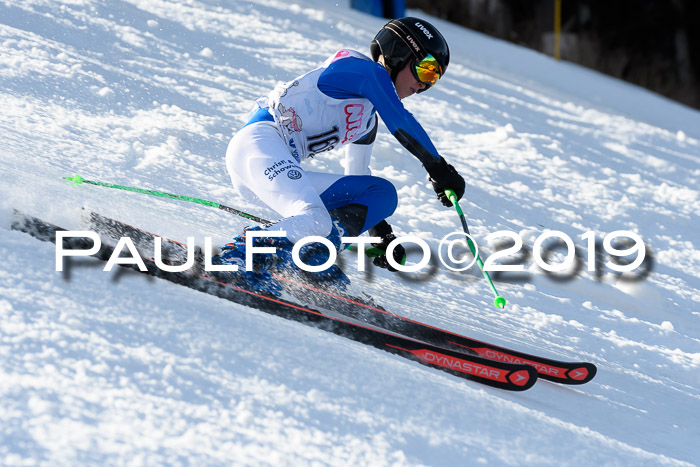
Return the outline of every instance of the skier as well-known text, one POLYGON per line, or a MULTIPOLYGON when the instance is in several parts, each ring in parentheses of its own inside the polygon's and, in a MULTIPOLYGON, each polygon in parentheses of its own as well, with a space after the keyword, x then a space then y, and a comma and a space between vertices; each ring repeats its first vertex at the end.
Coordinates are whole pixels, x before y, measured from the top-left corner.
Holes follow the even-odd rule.
MULTIPOLYGON (((460 199, 465 191, 465 180, 440 156, 423 128, 404 107, 401 100, 431 88, 445 72, 449 62, 449 47, 440 32, 428 22, 417 18, 407 17, 390 21, 382 27, 370 44, 371 59, 354 50, 340 50, 317 68, 291 81, 280 84, 267 96, 260 98, 246 125, 232 139, 226 152, 226 166, 232 182, 242 195, 257 198, 282 216, 281 220, 262 227, 247 228, 213 258, 214 265, 238 265, 238 273, 222 273, 222 280, 242 282, 255 289, 278 294, 282 289, 269 272, 272 267, 294 270, 291 253, 294 243, 308 236, 326 237, 339 251, 342 236, 357 236, 366 231, 381 241, 373 245, 384 251, 395 236, 385 219, 393 214, 398 202, 396 189, 388 180, 371 175, 369 165, 379 115, 397 140, 423 164, 440 201, 446 206, 452 206, 443 191, 452 188, 460 199), (339 146, 346 146, 345 175, 305 171, 300 164, 306 159, 339 146), (253 271, 245 271, 247 233, 255 230, 286 231, 286 237, 254 237, 252 245, 259 247, 276 247, 275 254, 256 254, 253 271)), ((315 243, 302 250, 305 264, 323 265, 329 257, 328 248, 315 243)), ((342 288, 350 281, 335 265, 316 275, 316 279, 342 288)), ((405 260, 405 250, 399 244, 393 251, 393 258, 400 264, 405 260)), ((394 271, 383 254, 374 259, 374 264, 394 271)))

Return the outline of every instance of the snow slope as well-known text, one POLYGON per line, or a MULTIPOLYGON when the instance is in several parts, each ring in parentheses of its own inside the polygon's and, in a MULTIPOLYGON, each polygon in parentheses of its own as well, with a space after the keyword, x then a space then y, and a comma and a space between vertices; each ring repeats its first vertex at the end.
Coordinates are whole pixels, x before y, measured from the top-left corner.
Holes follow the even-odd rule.
MULTIPOLYGON (((355 286, 372 294, 391 311, 477 338, 547 356, 595 362, 599 375, 584 387, 565 387, 540 380, 530 391, 515 394, 484 387, 327 333, 131 272, 103 272, 99 261, 79 261, 65 276, 55 271, 55 248, 8 229, 12 207, 77 230, 82 206, 171 237, 225 240, 246 225, 242 220, 205 207, 67 183, 60 178, 77 172, 87 178, 211 199, 272 219, 276 214, 235 194, 222 163, 226 146, 256 96, 313 67, 342 46, 363 51, 383 21, 348 9, 346 2, 257 0, 246 2, 149 0, 0 0, 0 222, 0 465, 61 464, 341 464, 518 465, 557 464, 688 465, 700 460, 700 306, 700 196, 700 113, 605 76, 432 19, 452 45, 453 56, 448 73, 432 91, 405 101, 442 152, 469 180, 464 208, 477 240, 500 229, 518 233, 529 248, 544 230, 561 230, 586 254, 585 231, 599 239, 618 229, 638 232, 654 257, 649 275, 633 282, 603 269, 558 281, 527 259, 525 273, 496 283, 510 305, 499 311, 478 271, 458 275, 440 267, 436 276, 408 282, 382 270, 350 274, 355 286)), ((459 228, 455 213, 437 204, 420 165, 381 127, 372 164, 374 173, 390 179, 400 191, 400 205, 390 221, 401 235, 419 235, 435 247, 441 237, 459 228)), ((307 168, 340 172, 342 154, 333 152, 311 160, 307 168)))

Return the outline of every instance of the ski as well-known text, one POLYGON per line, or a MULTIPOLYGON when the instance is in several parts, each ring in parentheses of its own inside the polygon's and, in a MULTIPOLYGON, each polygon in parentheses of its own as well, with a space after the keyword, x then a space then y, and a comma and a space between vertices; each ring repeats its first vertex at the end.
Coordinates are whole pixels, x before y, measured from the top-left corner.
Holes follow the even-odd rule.
MULTIPOLYGON (((540 378, 562 384, 578 385, 586 383, 593 379, 597 372, 596 366, 588 362, 569 362, 528 354, 471 338, 419 322, 391 313, 375 303, 362 298, 349 296, 339 291, 331 292, 299 279, 276 274, 275 276, 289 293, 297 299, 311 306, 331 308, 337 312, 355 320, 444 348, 505 363, 525 364, 535 368, 540 378)), ((152 254, 154 246, 153 240, 154 234, 93 212, 84 211, 84 221, 90 229, 115 241, 124 236, 130 237, 138 248, 146 254, 152 254)), ((186 255, 186 246, 174 240, 162 238, 162 246, 163 256, 169 257, 176 263, 184 262, 186 255)))
MULTIPOLYGON (((317 294, 330 297, 345 304, 342 308, 346 314, 393 331, 440 346, 503 362, 527 364, 535 368, 540 378, 561 384, 578 385, 586 383, 593 379, 597 372, 597 367, 591 362, 567 362, 529 354, 471 338, 391 313, 382 308, 378 308, 352 299, 339 294, 330 292, 304 284, 295 283, 294 286, 310 289, 317 294), (355 305, 348 308, 347 304, 355 305)), ((289 280, 277 275, 278 279, 289 280)))
MULTIPOLYGON (((522 391, 530 388, 537 381, 537 373, 533 367, 525 364, 501 362, 434 345, 356 320, 351 317, 328 310, 301 305, 285 299, 255 292, 236 286, 220 282, 196 269, 178 273, 167 272, 157 267, 153 258, 142 254, 141 259, 148 269, 145 273, 206 293, 272 314, 314 326, 319 328, 389 352, 460 377, 505 390, 522 391)), ((57 232, 65 229, 15 210, 11 228, 28 234, 42 241, 55 242, 57 232)), ((63 248, 84 250, 93 247, 93 241, 84 237, 68 237, 63 240, 63 248)), ((107 261, 115 252, 115 246, 102 241, 98 251, 92 256, 107 261)), ((134 264, 120 265, 141 272, 134 264)), ((139 229, 131 228, 140 231, 143 236, 150 235, 139 229)), ((119 222, 123 228, 130 227, 119 222)), ((173 248, 176 243, 170 242, 173 248)))

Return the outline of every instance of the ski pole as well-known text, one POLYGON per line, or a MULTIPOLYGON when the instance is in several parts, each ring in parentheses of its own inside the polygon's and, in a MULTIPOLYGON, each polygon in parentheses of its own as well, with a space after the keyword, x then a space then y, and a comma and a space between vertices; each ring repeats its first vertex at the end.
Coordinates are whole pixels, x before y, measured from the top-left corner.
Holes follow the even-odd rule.
POLYGON ((219 209, 262 224, 267 224, 271 222, 261 218, 222 204, 202 199, 163 192, 119 185, 98 181, 88 180, 76 174, 74 177, 62 177, 65 179, 73 182, 74 185, 87 184, 104 187, 123 190, 133 192, 194 203, 207 206, 214 207, 219 209))
MULTIPOLYGON (((195 203, 206 206, 214 207, 261 224, 268 224, 272 222, 256 216, 222 204, 211 201, 198 198, 151 190, 114 184, 98 181, 88 180, 76 174, 74 177, 67 176, 63 178, 74 183, 74 185, 87 184, 144 194, 171 199, 195 203)), ((366 257, 375 257, 384 254, 384 251, 378 248, 372 247, 365 250, 366 257)), ((355 251, 353 247, 348 247, 351 251, 355 251)))
POLYGON ((445 193, 452 203, 458 213, 464 232, 468 235, 467 239, 467 243, 472 253, 475 257, 481 271, 488 283, 495 296, 494 306, 498 308, 504 308, 506 303, 505 298, 499 295, 488 273, 484 268, 484 265, 476 250, 475 246, 469 236, 471 235, 469 231, 466 219, 460 206, 459 207, 457 196, 453 190, 447 189, 445 193))

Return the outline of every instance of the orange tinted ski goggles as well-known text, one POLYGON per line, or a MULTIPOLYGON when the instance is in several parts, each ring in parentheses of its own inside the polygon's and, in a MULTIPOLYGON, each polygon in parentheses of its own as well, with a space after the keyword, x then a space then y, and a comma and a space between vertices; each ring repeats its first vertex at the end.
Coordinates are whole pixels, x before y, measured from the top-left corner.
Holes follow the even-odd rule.
POLYGON ((430 53, 426 57, 419 61, 415 62, 415 65, 411 69, 415 78, 422 83, 427 84, 426 90, 437 82, 441 76, 439 63, 430 53))

